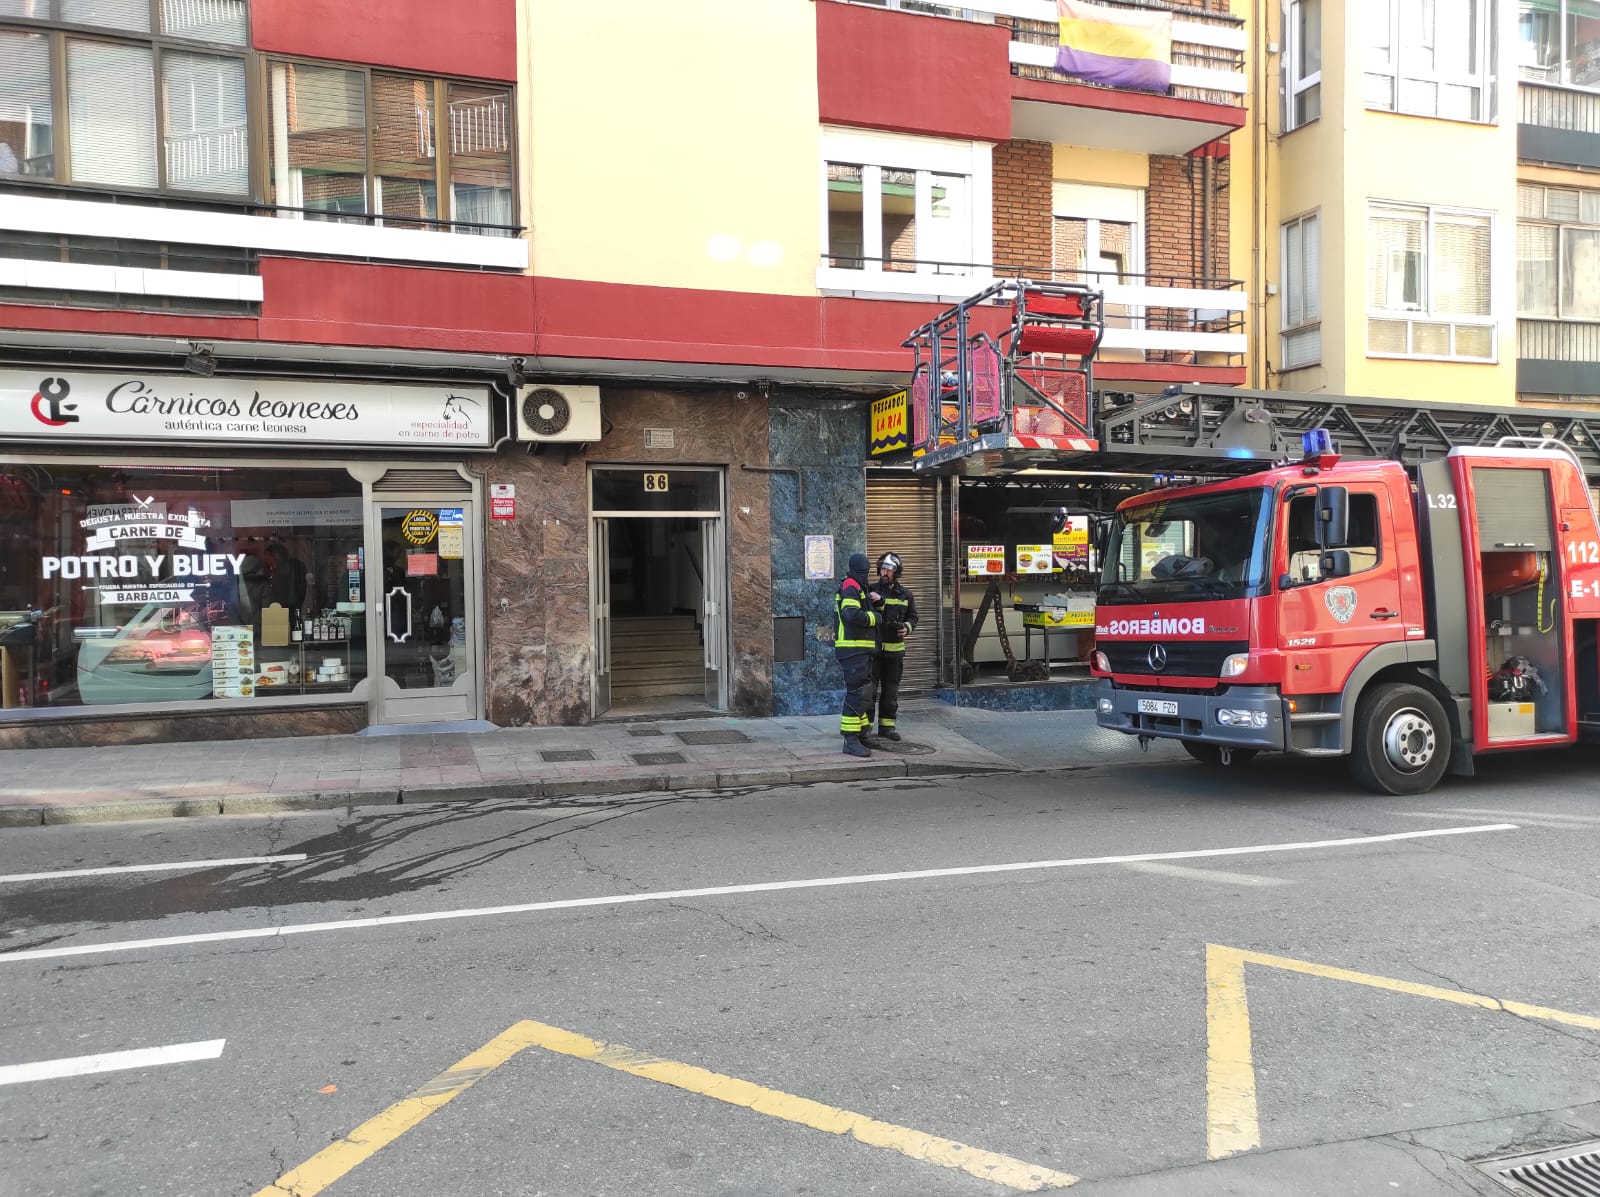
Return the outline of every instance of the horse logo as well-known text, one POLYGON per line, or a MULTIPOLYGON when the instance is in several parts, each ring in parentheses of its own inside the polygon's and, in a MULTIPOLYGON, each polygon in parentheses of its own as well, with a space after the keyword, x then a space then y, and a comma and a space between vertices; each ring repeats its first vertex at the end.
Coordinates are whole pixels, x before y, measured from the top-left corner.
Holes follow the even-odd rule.
POLYGON ((1331 588, 1325 594, 1325 605, 1332 616, 1341 625, 1348 624, 1354 616, 1358 603, 1357 590, 1353 587, 1345 585, 1331 588))
POLYGON ((441 419, 447 422, 460 422, 470 424, 474 418, 468 408, 474 408, 480 405, 478 401, 467 397, 454 394, 449 394, 446 399, 442 414, 441 419))

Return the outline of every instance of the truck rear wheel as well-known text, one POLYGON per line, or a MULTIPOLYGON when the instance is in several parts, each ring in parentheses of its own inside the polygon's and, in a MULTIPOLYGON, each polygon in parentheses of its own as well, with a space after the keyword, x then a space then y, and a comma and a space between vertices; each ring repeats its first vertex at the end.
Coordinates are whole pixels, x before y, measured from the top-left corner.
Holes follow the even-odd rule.
POLYGON ((1244 748, 1235 748, 1197 741, 1183 740, 1182 745, 1192 758, 1209 766, 1225 768, 1237 768, 1246 765, 1255 758, 1259 750, 1244 748))
POLYGON ((1379 684, 1362 696, 1357 708, 1350 765, 1353 776, 1362 785, 1377 792, 1398 795, 1420 794, 1431 790, 1443 776, 1450 757, 1452 734, 1441 703, 1422 687, 1401 683, 1379 684))

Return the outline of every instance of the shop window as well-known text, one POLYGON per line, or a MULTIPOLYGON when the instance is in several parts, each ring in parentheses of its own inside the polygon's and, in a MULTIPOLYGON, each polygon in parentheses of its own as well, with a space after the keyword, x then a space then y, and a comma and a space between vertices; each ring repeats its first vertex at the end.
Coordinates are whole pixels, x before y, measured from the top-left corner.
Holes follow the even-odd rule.
POLYGON ((363 503, 360 485, 344 470, 52 464, 0 465, 0 666, 5 710, 237 700, 259 703, 287 697, 348 694, 366 675, 363 503))

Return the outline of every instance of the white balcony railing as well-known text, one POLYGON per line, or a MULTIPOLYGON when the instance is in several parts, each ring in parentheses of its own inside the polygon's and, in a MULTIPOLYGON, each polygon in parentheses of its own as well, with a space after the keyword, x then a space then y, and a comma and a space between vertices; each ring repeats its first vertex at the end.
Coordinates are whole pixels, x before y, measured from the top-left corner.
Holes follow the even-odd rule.
MULTIPOLYGON (((508 99, 502 96, 491 96, 451 102, 447 114, 452 156, 505 154, 509 152, 511 135, 508 99)), ((416 111, 419 151, 423 158, 433 158, 435 151, 433 126, 430 113, 423 109, 416 111)))
POLYGON ((248 191, 249 136, 246 126, 169 136, 165 138, 167 185, 173 189, 243 194, 248 191))

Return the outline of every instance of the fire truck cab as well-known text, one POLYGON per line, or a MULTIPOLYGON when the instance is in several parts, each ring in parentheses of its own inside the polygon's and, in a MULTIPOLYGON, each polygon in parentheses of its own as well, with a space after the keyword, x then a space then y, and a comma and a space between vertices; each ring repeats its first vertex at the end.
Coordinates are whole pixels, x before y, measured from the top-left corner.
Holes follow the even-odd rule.
POLYGON ((1357 780, 1376 791, 1408 795, 1431 789, 1446 771, 1469 776, 1477 754, 1573 743, 1586 728, 1584 713, 1600 711, 1600 528, 1580 461, 1566 445, 1541 438, 1509 437, 1490 447, 1459 447, 1410 469, 1393 460, 1339 461, 1325 431, 1306 433, 1304 460, 1220 481, 1161 487, 1119 505, 1105 542, 1092 665, 1099 725, 1143 738, 1176 738, 1198 760, 1222 767, 1239 767, 1264 750, 1313 757, 1344 756, 1357 780))

